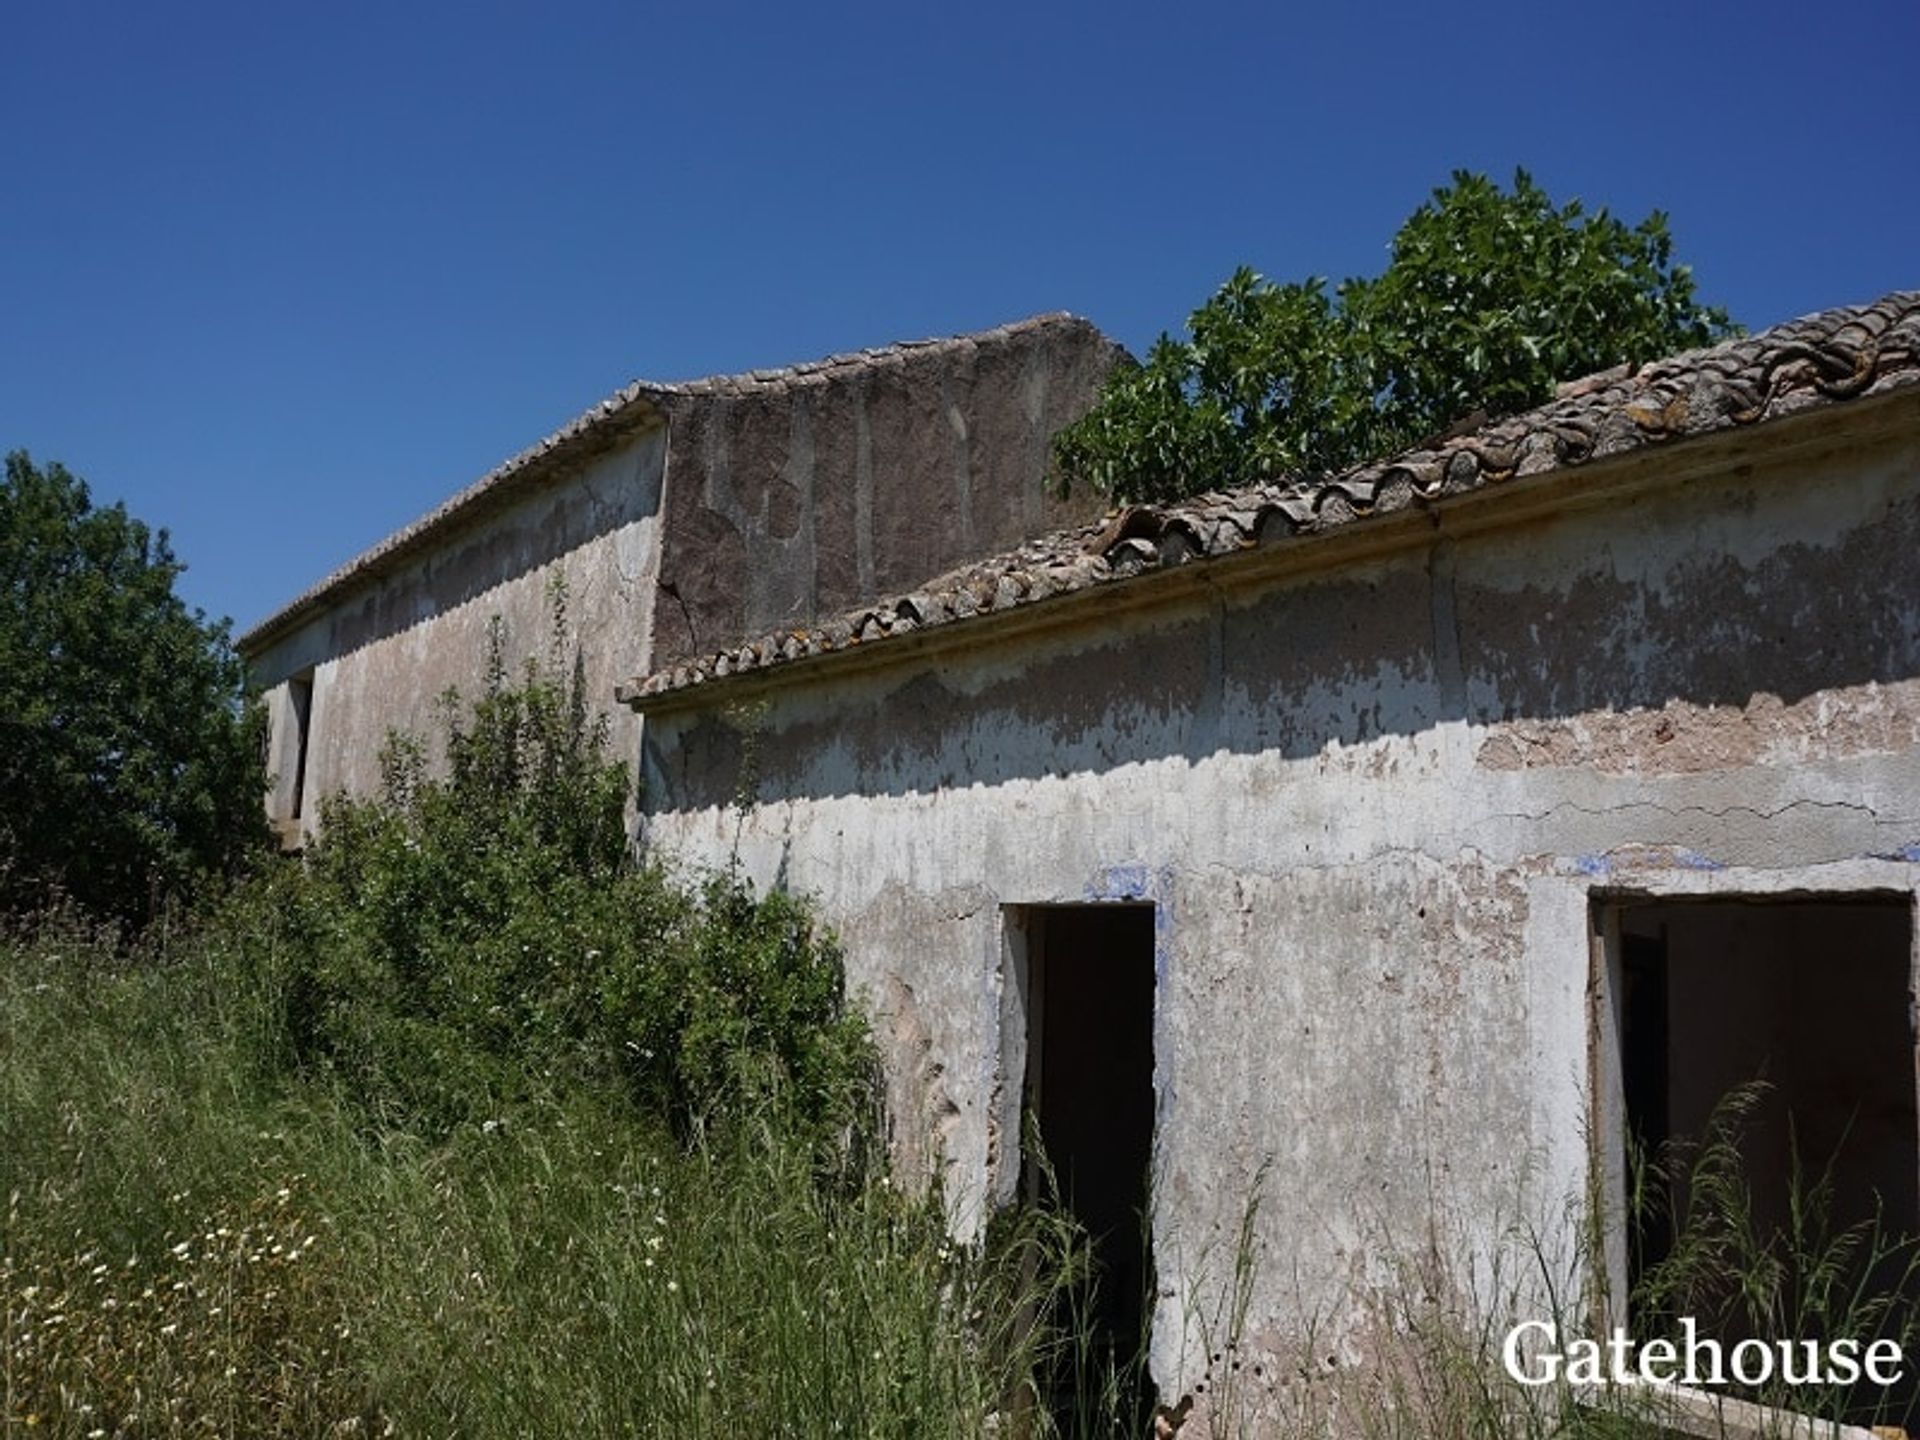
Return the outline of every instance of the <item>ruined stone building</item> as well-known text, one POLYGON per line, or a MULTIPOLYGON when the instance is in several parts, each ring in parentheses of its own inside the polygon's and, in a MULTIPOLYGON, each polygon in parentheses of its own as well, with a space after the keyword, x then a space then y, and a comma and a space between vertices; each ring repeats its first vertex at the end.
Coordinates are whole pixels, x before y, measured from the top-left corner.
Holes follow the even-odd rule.
POLYGON ((1321 482, 1268 483, 1076 524, 1038 499, 1046 431, 1089 395, 1108 353, 1091 328, 1060 319, 829 370, 803 402, 797 377, 626 393, 283 611, 247 642, 278 700, 280 764, 304 735, 308 791, 361 778, 375 734, 436 664, 471 664, 470 616, 511 606, 543 566, 566 565, 584 620, 608 640, 591 673, 630 707, 643 845, 811 893, 839 935, 885 1054, 898 1162, 941 1181, 962 1233, 1031 1183, 1024 1108, 1087 1219, 1150 1259, 1153 1377, 1166 1398, 1205 1385, 1249 1196, 1259 1190, 1242 1358, 1275 1386, 1313 1323, 1338 1357, 1365 1357, 1371 1340, 1353 1297, 1388 1279, 1379 1239, 1457 1226, 1465 1254, 1492 1251, 1507 1219, 1550 1214, 1598 1177, 1609 1271, 1628 1278, 1620 1208, 1626 1141, 1697 1131, 1720 1094, 1764 1070, 1782 1101, 1753 1135, 1753 1164, 1783 1170, 1789 1107, 1808 1153, 1838 1149, 1842 1215, 1883 1200, 1895 1227, 1920 1231, 1913 915, 1920 833, 1920 293, 1905 293, 1566 388, 1545 407, 1321 482))
POLYGON ((1789 1106, 1804 1155, 1838 1154, 1839 1216, 1857 1219, 1881 1197, 1894 1230, 1920 1231, 1912 912, 1920 870, 1920 292, 1568 386, 1546 407, 1323 482, 1256 485, 1039 536, 996 558, 892 590, 827 625, 783 627, 704 659, 636 673, 620 692, 644 719, 644 843, 712 861, 738 848, 752 872, 818 896, 885 1044, 901 1159, 940 1174, 963 1229, 1029 1184, 1020 1117, 1031 1106, 1053 1162, 1095 1224, 1120 1226, 1142 1204, 1153 1278, 1152 1373, 1164 1398, 1197 1392, 1225 1329, 1239 1223, 1258 1184, 1251 1302, 1239 1358, 1276 1384, 1315 1323, 1336 1357, 1365 1358, 1372 1343, 1354 1294, 1392 1279, 1382 1242, 1458 1233, 1457 1259, 1494 1249, 1503 1223, 1554 1216, 1598 1174, 1618 1295, 1628 1263, 1620 1216, 1625 1137, 1697 1133, 1720 1095, 1764 1071, 1778 1095, 1749 1141, 1761 1180, 1785 1171, 1789 1106), (745 724, 755 730, 754 807, 733 814, 745 724))

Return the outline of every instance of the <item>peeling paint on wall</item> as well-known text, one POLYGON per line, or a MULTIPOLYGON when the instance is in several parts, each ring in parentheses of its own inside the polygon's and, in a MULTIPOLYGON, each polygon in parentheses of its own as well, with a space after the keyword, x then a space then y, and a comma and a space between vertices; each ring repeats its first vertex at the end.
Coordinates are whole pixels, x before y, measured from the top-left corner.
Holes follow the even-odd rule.
MULTIPOLYGON (((742 859, 818 897, 865 989, 898 975, 910 985, 957 1110, 942 1128, 948 1194, 988 1195, 1005 1169, 1002 957, 1005 906, 1151 902, 1155 907, 1156 1260, 1163 1280, 1151 1363, 1165 1394, 1182 1394, 1204 1371, 1182 1317, 1232 1281, 1220 1259, 1255 1177, 1265 1172, 1252 1326, 1282 1353, 1302 1322, 1377 1273, 1375 1230, 1417 1234, 1440 1204, 1477 1246, 1493 1246, 1489 1215, 1551 1212, 1584 1183, 1591 896, 1612 889, 1732 893, 1773 884, 1911 887, 1920 843, 1920 573, 1893 559, 1920 544, 1920 444, 1907 437, 1805 463, 1754 464, 1732 479, 1638 493, 1630 519, 1598 505, 1451 538, 1444 560, 1420 543, 1336 572, 1257 580, 1072 627, 1030 631, 913 662, 768 689, 759 803, 743 818, 742 859), (984 902, 968 919, 940 914, 927 900, 955 886, 984 902)), ((708 853, 725 800, 725 761, 698 709, 652 715, 649 845, 695 857, 708 853)))

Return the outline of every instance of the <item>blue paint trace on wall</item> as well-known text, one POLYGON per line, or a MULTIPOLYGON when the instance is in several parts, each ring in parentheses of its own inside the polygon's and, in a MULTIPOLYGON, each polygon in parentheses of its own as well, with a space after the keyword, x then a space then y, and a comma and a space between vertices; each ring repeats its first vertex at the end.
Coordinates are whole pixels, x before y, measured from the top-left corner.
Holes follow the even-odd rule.
POLYGON ((1135 863, 1104 867, 1085 890, 1086 900, 1099 902, 1155 900, 1159 886, 1154 882, 1166 880, 1164 872, 1158 875, 1145 864, 1135 863))
POLYGON ((1172 920, 1173 870, 1169 867, 1153 868, 1140 862, 1103 867, 1083 892, 1086 900, 1093 903, 1148 902, 1154 905, 1156 984, 1165 982, 1172 920))
MULTIPOLYGON (((1573 873, 1598 878, 1609 876, 1614 873, 1615 863, 1611 854, 1598 853, 1576 856, 1566 862, 1573 873)), ((1692 850, 1676 849, 1670 853, 1666 863, 1675 868, 1702 871, 1718 871, 1726 868, 1724 863, 1692 850)), ((1650 855, 1647 859, 1648 864, 1658 864, 1650 855)))
POLYGON ((1681 868, 1694 870, 1717 871, 1725 868, 1724 863, 1690 850, 1681 850, 1674 856, 1674 863, 1681 868))
POLYGON ((1865 858, 1908 863, 1920 863, 1920 842, 1911 842, 1894 851, 1871 854, 1865 858))

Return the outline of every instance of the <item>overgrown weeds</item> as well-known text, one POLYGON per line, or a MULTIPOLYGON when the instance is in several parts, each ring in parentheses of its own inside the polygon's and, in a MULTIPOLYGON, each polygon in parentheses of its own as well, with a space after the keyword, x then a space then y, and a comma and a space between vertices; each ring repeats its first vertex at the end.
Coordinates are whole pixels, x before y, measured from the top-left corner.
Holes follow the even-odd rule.
POLYGON ((133 946, 49 920, 0 943, 1 1431, 82 1435, 978 1435, 1024 1386, 1046 1330, 1014 1323, 1056 1268, 1038 1232, 985 1252, 950 1244, 939 1198, 896 1191, 877 1148, 872 1043, 844 995, 840 952, 796 898, 757 894, 735 873, 680 878, 631 859, 621 816, 628 785, 559 656, 509 677, 497 639, 480 696, 448 700, 444 766, 407 741, 390 748, 381 795, 331 802, 312 852, 232 895, 193 925, 133 946))
POLYGON ((336 1074, 378 1120, 445 1129, 483 1117, 528 1082, 624 1085, 639 1108, 667 1120, 683 1138, 697 1125, 758 1107, 768 1086, 780 1089, 784 1110, 826 1144, 864 1141, 873 1057, 862 1023, 845 1005, 840 953, 802 905, 780 892, 757 897, 733 871, 687 881, 632 859, 623 822, 628 777, 606 757, 606 726, 588 718, 578 666, 568 675, 558 654, 509 685, 496 629, 481 694, 468 710, 448 696, 445 777, 427 770, 420 745, 396 740, 384 758, 382 795, 328 802, 320 838, 304 870, 261 894, 238 932, 284 989, 287 1039, 299 1064, 336 1074))
POLYGON ((949 1243, 938 1202, 899 1194, 869 1151, 826 1173, 809 1123, 769 1092, 756 1110, 683 1139, 617 1083, 552 1085, 524 1076, 492 1113, 452 1125, 377 1124, 337 1070, 262 1083, 246 1046, 274 1002, 270 990, 218 1016, 191 960, 160 970, 90 962, 84 998, 54 973, 73 956, 14 951, 6 968, 0 1180, 9 1195, 0 1272, 5 1308, 4 1424, 58 1434, 307 1436, 358 1424, 360 1433, 491 1435, 977 1435, 1023 1382, 1042 1338, 1013 1327, 1018 1285, 1042 1282, 1007 1261, 1012 1248, 980 1253, 949 1243))
MULTIPOLYGON (((1790 1129, 1788 1168, 1777 1195, 1759 1195, 1746 1156, 1756 1114, 1771 1098, 1769 1085, 1757 1080, 1734 1089, 1716 1106, 1702 1135, 1637 1158, 1638 1229, 1660 1229, 1671 1237, 1667 1251, 1639 1275, 1632 1299, 1638 1339, 1678 1338, 1677 1321, 1690 1316, 1701 1332, 1723 1337, 1729 1346, 1745 1339, 1820 1345, 1845 1338, 1862 1346, 1889 1340, 1906 1356, 1920 1339, 1920 1238, 1895 1232, 1877 1201, 1867 1217, 1847 1223, 1838 1210, 1835 1176, 1838 1155, 1804 1157, 1790 1129)), ((1911 1380, 1889 1392, 1867 1384, 1799 1386, 1778 1372, 1765 1383, 1747 1384, 1730 1375, 1726 1393, 1763 1405, 1792 1408, 1824 1420, 1907 1425, 1915 1416, 1920 1389, 1911 1380)))

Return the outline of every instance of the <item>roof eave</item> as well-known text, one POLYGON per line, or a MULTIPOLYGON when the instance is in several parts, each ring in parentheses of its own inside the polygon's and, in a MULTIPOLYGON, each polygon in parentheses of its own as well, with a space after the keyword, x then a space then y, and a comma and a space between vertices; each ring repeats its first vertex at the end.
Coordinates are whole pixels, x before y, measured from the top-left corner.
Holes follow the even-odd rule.
POLYGON ((1253 541, 1221 554, 1115 571, 1080 587, 869 641, 853 637, 843 644, 678 684, 648 687, 649 676, 617 686, 616 700, 649 717, 744 703, 776 689, 916 662, 931 656, 1004 643, 1017 637, 1087 625, 1106 626, 1118 615, 1178 603, 1180 597, 1205 591, 1230 592, 1283 577, 1335 569, 1431 542, 1441 533, 1452 540, 1621 501, 1633 495, 1691 481, 1750 461, 1758 441, 1770 466, 1798 460, 1839 445, 1867 445, 1920 430, 1920 376, 1915 381, 1840 407, 1824 407, 1501 480, 1434 499, 1421 498, 1317 531, 1301 531, 1253 541))
POLYGON ((1058 532, 930 583, 925 590, 836 618, 817 628, 762 636, 723 652, 636 677, 615 694, 639 710, 665 709, 665 697, 682 691, 739 693, 741 675, 801 667, 813 674, 824 653, 898 645, 926 627, 1054 603, 1062 592, 1111 594, 1110 584, 1140 571, 1157 573, 1197 560, 1214 567, 1243 551, 1380 522, 1380 517, 1488 490, 1512 494, 1512 482, 1594 470, 1629 456, 1688 452, 1763 429, 1770 434, 1796 417, 1830 411, 1854 417, 1878 398, 1920 387, 1920 291, 1899 291, 1862 306, 1840 307, 1635 368, 1620 367, 1565 386, 1546 404, 1326 478, 1249 485, 1164 506, 1129 506, 1098 534, 1058 532))
POLYGON ((576 472, 582 465, 629 439, 667 423, 667 405, 661 387, 637 383, 613 395, 529 449, 515 455, 431 511, 369 548, 249 629, 235 641, 241 656, 251 659, 348 594, 387 575, 448 534, 498 511, 542 484, 576 472))

